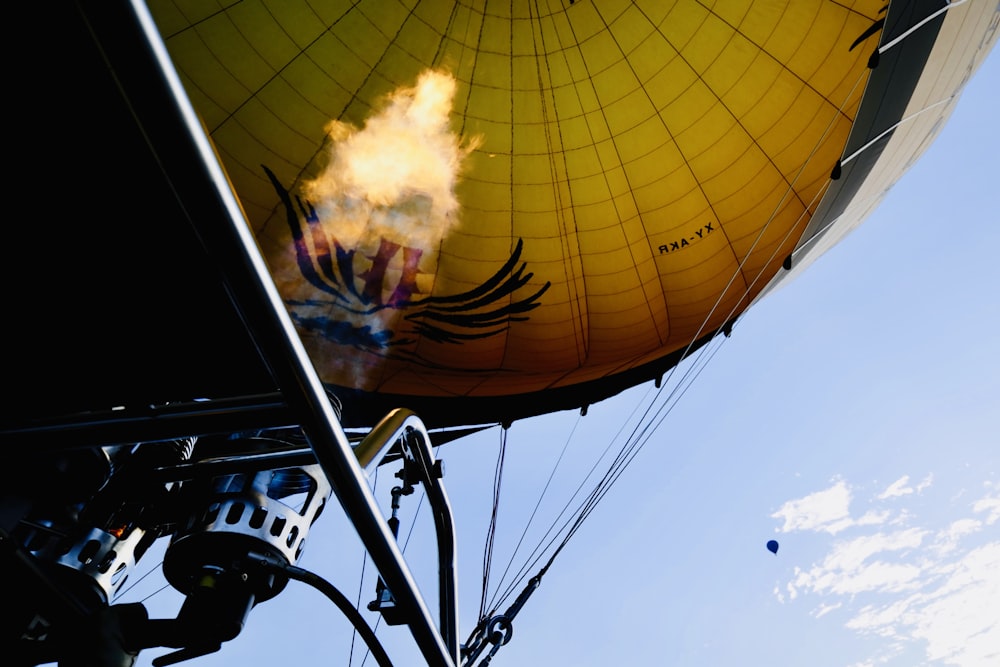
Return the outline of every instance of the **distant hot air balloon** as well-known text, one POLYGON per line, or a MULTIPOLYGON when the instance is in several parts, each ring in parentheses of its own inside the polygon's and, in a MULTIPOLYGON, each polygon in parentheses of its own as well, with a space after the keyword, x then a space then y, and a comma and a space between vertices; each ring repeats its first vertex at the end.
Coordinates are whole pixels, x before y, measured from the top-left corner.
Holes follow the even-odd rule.
POLYGON ((768 550, 774 554, 777 554, 779 547, 779 543, 775 540, 772 539, 767 542, 766 546, 768 550))

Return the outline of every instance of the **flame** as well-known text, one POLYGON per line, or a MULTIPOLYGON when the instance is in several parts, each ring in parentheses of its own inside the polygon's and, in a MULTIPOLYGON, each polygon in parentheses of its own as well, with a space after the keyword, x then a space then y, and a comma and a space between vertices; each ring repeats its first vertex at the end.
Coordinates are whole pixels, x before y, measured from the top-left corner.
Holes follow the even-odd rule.
POLYGON ((458 221, 459 205, 455 191, 464 158, 478 146, 479 140, 464 142, 449 129, 449 118, 456 86, 454 78, 446 71, 428 70, 420 75, 415 86, 400 88, 388 97, 384 108, 369 119, 360 130, 349 124, 334 120, 325 128, 331 140, 327 165, 318 177, 303 184, 303 193, 313 203, 330 232, 347 248, 368 245, 382 237, 410 246, 432 250, 458 221))
MULTIPOLYGON (((315 179, 302 182, 301 192, 314 208, 326 236, 354 254, 353 276, 360 282, 355 287, 371 299, 368 304, 388 304, 423 290, 420 265, 433 266, 442 239, 460 222, 456 188, 465 158, 482 143, 478 137, 465 141, 448 127, 456 85, 455 78, 445 71, 427 70, 419 76, 414 86, 400 88, 386 97, 383 105, 359 128, 335 119, 325 127, 330 141, 325 166, 315 179), (405 285, 400 282, 407 277, 413 281, 405 285)), ((333 373, 339 384, 364 388, 377 360, 359 355, 343 355, 342 350, 321 345, 311 353, 318 365, 333 373)), ((391 333, 402 314, 393 307, 363 314, 346 309, 321 313, 352 326, 359 336, 391 333)), ((308 316, 308 308, 299 312, 308 316)))

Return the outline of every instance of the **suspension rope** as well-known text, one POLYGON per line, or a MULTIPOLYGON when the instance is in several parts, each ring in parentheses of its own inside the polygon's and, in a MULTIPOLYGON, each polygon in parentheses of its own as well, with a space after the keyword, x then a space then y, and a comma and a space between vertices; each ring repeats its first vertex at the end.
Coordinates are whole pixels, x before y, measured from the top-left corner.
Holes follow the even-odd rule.
MULTIPOLYGON (((614 484, 629 466, 721 347, 718 336, 713 336, 712 343, 701 348, 675 385, 671 383, 680 363, 669 370, 665 381, 643 410, 642 415, 603 474, 586 497, 560 526, 555 528, 573 499, 567 503, 509 585, 501 591, 499 587, 489 604, 492 614, 508 599, 549 549, 555 546, 541 571, 545 572, 614 484)), ((700 326, 682 353, 681 358, 686 359, 712 319, 727 293, 732 287, 767 230, 775 220, 780 210, 809 163, 808 158, 794 178, 789 182, 785 195, 776 205, 700 326)), ((836 120, 858 90, 864 78, 862 72, 842 101, 813 150, 812 156, 832 130, 836 120)), ((829 180, 813 197, 783 236, 784 241, 809 218, 809 211, 829 188, 829 180)), ((777 243, 768 260, 743 290, 744 298, 751 293, 764 274, 764 270, 775 257, 782 243, 777 243)), ((575 497, 624 430, 626 421, 573 495, 575 497)), ((485 602, 488 577, 484 575, 483 601, 480 606, 480 618, 485 619, 486 606, 485 602)), ((498 499, 495 494, 494 515, 491 520, 490 546, 492 559, 492 543, 498 499)), ((732 319, 740 301, 727 313, 726 321, 732 319)), ((505 573, 509 570, 514 558, 512 554, 505 573)), ((640 402, 633 411, 633 416, 638 409, 640 402)), ((494 493, 499 493, 495 484, 494 493)))
POLYGON ((949 96, 931 104, 919 110, 900 120, 884 130, 850 155, 846 157, 841 161, 841 165, 847 164, 853 160, 866 150, 881 140, 882 138, 891 133, 903 124, 907 123, 927 111, 948 103, 954 99, 954 96, 949 96))
MULTIPOLYGON (((498 591, 510 572, 514 559, 519 551, 534 520, 545 496, 573 438, 575 432, 580 420, 579 415, 564 442, 559 455, 554 463, 544 486, 536 502, 516 544, 509 558, 506 566, 497 584, 498 591)), ((491 609, 490 616, 495 611, 494 596, 487 605, 485 601, 487 587, 484 581, 483 601, 480 607, 480 619, 486 618, 485 610, 488 605, 491 609)), ((522 579, 523 575, 519 572, 515 579, 515 584, 522 579)))
MULTIPOLYGON (((600 464, 607 456, 615 442, 619 439, 626 426, 636 415, 641 405, 648 400, 651 389, 647 389, 646 394, 641 400, 637 402, 630 415, 623 422, 615 436, 611 438, 600 456, 595 461, 586 475, 580 482, 550 526, 519 570, 517 574, 502 593, 498 590, 490 605, 493 612, 517 589, 528 574, 541 559, 544 553, 558 537, 560 531, 556 531, 556 537, 548 539, 555 529, 558 522, 569 510, 574 500, 582 491, 587 482, 594 474, 600 464)), ((564 447, 564 452, 583 416, 578 415, 571 433, 564 447)), ((550 480, 555 472, 555 467, 550 475, 550 480)), ((562 454, 557 464, 562 461, 562 454)))
POLYGON ((949 0, 945 5, 912 26, 907 30, 892 40, 879 47, 877 51, 880 54, 885 52, 938 16, 966 2, 968 0, 949 0))
POLYGON ((503 472, 506 455, 506 450, 508 431, 507 427, 501 427, 500 444, 494 470, 493 491, 491 514, 484 547, 482 585, 479 613, 479 619, 484 615, 494 548, 494 542, 498 515, 503 472))

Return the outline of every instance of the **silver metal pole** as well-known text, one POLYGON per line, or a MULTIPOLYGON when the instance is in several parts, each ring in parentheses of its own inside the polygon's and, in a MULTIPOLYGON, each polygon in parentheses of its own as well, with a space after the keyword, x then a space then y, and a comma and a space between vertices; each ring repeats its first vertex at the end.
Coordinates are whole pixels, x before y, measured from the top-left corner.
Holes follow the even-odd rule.
MULTIPOLYGON (((199 230, 210 253, 219 262, 237 307, 245 319, 293 412, 301 418, 301 426, 335 494, 371 556, 382 577, 411 618, 410 631, 429 665, 454 667, 455 662, 434 625, 413 578, 382 516, 332 405, 287 313, 236 197, 175 69, 150 13, 143 0, 129 0, 133 11, 172 97, 205 174, 214 187, 215 205, 224 210, 225 215, 210 214, 198 219, 199 230)), ((184 143, 184 137, 175 137, 177 143, 184 143)), ((175 145, 169 150, 182 150, 175 145)))

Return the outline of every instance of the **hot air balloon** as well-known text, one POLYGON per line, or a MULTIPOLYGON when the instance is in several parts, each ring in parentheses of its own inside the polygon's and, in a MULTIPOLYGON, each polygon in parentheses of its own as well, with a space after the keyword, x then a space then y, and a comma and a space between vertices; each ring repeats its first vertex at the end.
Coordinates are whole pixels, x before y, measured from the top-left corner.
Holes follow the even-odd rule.
POLYGON ((778 551, 779 547, 779 543, 775 540, 771 539, 766 544, 767 549, 772 553, 776 555, 778 551))
POLYGON ((33 326, 15 326, 8 345, 29 360, 8 379, 20 389, 0 429, 9 468, 35 471, 3 491, 3 564, 17 574, 10 619, 36 663, 71 659, 92 638, 134 632, 117 652, 172 645, 177 661, 220 649, 240 631, 252 607, 278 597, 293 578, 317 586, 358 626, 381 662, 388 661, 350 601, 296 564, 310 529, 326 506, 338 505, 354 524, 382 577, 374 608, 391 624, 408 625, 427 664, 455 665, 484 660, 510 639, 511 621, 542 581, 539 572, 503 612, 483 617, 462 648, 459 643, 449 508, 431 446, 481 427, 587 406, 663 376, 732 327, 750 306, 801 271, 859 224, 932 141, 967 82, 997 40, 990 2, 751 2, 709 9, 696 2, 396 3, 379 0, 212 4, 81 0, 71 7, 20 8, 24 25, 44 25, 49 56, 25 65, 26 135, 35 138, 21 160, 25 173, 46 175, 16 193, 27 209, 11 233, 11 247, 29 248, 31 290, 13 290, 8 307, 33 326), (429 612, 367 485, 367 472, 386 462, 401 466, 399 497, 420 485, 434 504, 441 565, 438 614, 429 612), (188 601, 176 620, 149 627, 141 605, 120 608, 109 603, 151 543, 170 539, 163 575, 188 601), (46 294, 76 294, 56 312, 46 294))

